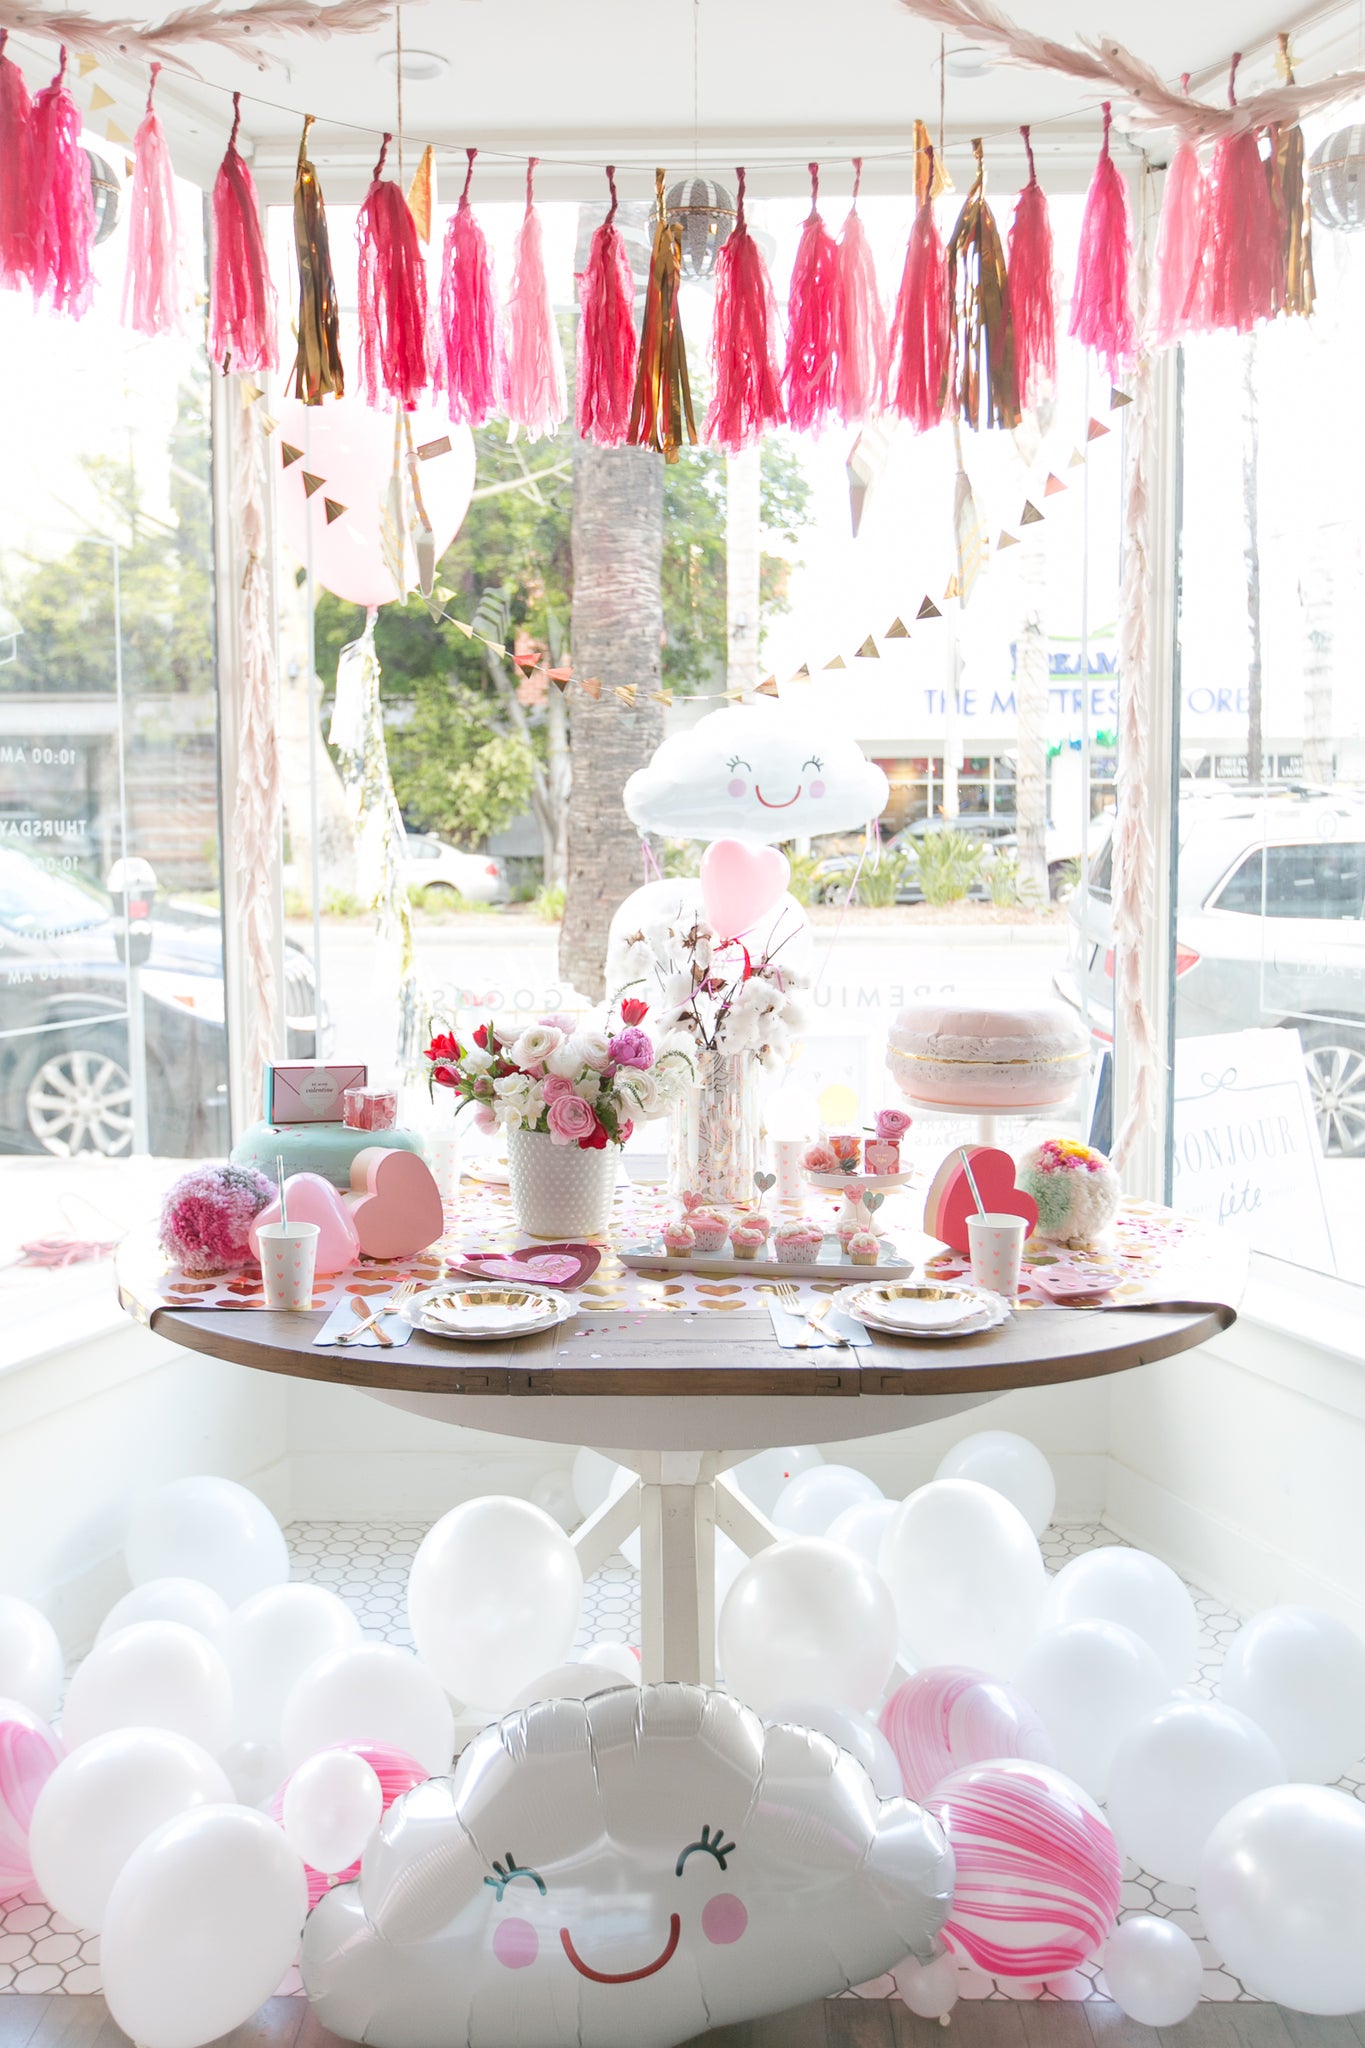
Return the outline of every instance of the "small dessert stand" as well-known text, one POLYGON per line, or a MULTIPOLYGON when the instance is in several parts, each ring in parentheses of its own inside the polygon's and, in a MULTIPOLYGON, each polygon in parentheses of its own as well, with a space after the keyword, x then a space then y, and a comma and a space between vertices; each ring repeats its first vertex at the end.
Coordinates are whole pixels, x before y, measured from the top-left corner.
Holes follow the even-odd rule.
POLYGON ((906 1169, 890 1174, 865 1173, 857 1171, 830 1174, 803 1169, 804 1179, 815 1189, 843 1195, 844 1203, 838 1221, 851 1232, 857 1230, 879 1234, 873 1210, 867 1207, 864 1198, 869 1193, 881 1194, 908 1185, 915 1176, 915 1169, 906 1169))
POLYGON ((710 1277, 743 1277, 761 1282, 804 1279, 834 1280, 838 1279, 903 1278, 914 1272, 914 1262, 894 1253, 882 1237, 883 1250, 875 1266, 855 1264, 847 1255, 836 1234, 825 1235, 814 1262, 779 1261, 770 1251, 753 1258, 738 1258, 727 1252, 710 1254, 693 1251, 674 1257, 663 1251, 661 1242, 617 1245, 616 1250, 622 1264, 634 1271, 651 1274, 689 1273, 710 1277))
POLYGON ((993 1146, 998 1143, 998 1125, 1003 1120, 1016 1120, 1044 1116, 1064 1116, 1070 1109, 1076 1097, 1074 1092, 1060 1101, 1041 1103, 1021 1101, 1006 1106, 968 1103, 948 1104, 928 1100, 907 1094, 904 1098, 911 1109, 919 1116, 933 1116, 946 1119, 975 1117, 977 1121, 977 1143, 993 1146))

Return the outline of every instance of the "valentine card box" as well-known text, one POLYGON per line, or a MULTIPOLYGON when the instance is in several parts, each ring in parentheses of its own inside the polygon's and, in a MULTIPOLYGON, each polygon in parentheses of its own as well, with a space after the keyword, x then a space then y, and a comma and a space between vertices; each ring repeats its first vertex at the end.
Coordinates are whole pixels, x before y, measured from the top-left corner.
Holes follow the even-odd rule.
POLYGON ((977 1207, 962 1159, 965 1151, 985 1210, 989 1213, 1016 1214, 1024 1217, 1029 1234, 1037 1223, 1037 1207, 1033 1199, 1015 1186, 1015 1163, 1010 1153, 980 1144, 955 1149, 944 1158, 931 1181, 925 1200, 924 1231, 965 1256, 969 1254, 967 1219, 977 1207))
POLYGON ((450 1271, 459 1270, 484 1279, 496 1278, 523 1285, 552 1286, 561 1289, 572 1289, 586 1282, 596 1271, 602 1257, 601 1248, 586 1243, 568 1242, 530 1246, 500 1252, 466 1253, 450 1263, 450 1271))
POLYGON ((434 1178, 424 1160, 405 1150, 374 1146, 360 1149, 351 1164, 351 1190, 342 1196, 356 1230, 361 1252, 367 1257, 383 1259, 403 1257, 426 1248, 441 1236, 444 1226, 441 1196, 434 1178))

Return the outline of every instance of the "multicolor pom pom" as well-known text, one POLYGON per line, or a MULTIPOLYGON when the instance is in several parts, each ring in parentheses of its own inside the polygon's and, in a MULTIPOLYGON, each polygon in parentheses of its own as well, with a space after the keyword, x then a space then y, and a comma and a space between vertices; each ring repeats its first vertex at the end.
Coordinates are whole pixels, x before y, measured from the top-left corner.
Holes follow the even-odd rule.
POLYGON ((177 1181, 165 1198, 160 1221, 160 1240, 163 1250, 188 1274, 213 1274, 246 1264, 252 1259, 248 1233, 254 1219, 277 1195, 273 1183, 255 1169, 226 1164, 196 1168, 177 1181))
POLYGON ((1025 1153, 1019 1164, 1015 1184, 1032 1197, 1038 1208, 1035 1236, 1079 1246, 1092 1245, 1108 1227, 1117 1213, 1121 1191, 1118 1173, 1105 1154, 1075 1139, 1049 1139, 1025 1153))

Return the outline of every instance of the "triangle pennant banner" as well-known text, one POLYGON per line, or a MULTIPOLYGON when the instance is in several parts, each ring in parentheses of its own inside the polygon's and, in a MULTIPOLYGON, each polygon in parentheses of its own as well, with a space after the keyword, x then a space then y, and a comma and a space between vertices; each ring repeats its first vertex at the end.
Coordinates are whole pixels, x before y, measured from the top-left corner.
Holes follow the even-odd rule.
POLYGON ((324 486, 325 480, 321 477, 306 471, 301 473, 306 497, 309 498, 324 486))
POLYGON ((250 381, 243 379, 238 386, 242 402, 247 405, 253 404, 263 397, 264 393, 261 387, 250 381))
POLYGON ((924 620, 942 617, 942 612, 927 594, 923 600, 916 615, 918 620, 924 620))
POLYGON ((898 615, 885 632, 882 637, 891 639, 910 638, 910 632, 898 615))
POLYGON ((1065 483, 1053 473, 1049 473, 1044 488, 1044 498, 1066 491, 1067 487, 1065 483))
POLYGON ((93 114, 115 104, 114 96, 109 93, 97 83, 92 87, 89 106, 89 112, 93 114))
POLYGON ((419 460, 425 461, 451 452, 452 443, 448 435, 417 446, 416 452, 419 460))
POLYGON ((807 664, 803 663, 789 680, 795 682, 807 681, 811 680, 811 673, 807 664))
POLYGON ((962 596, 961 580, 956 572, 950 578, 944 592, 944 601, 949 602, 962 596))
POLYGON ((625 686, 616 686, 614 694, 627 708, 634 708, 638 691, 638 685, 633 684, 625 686))
POLYGON ((579 686, 595 703, 601 700, 602 684, 600 678, 593 677, 580 682, 579 686))
POLYGON ((869 634, 862 644, 855 650, 855 658, 880 658, 879 651, 876 646, 873 637, 869 634))
POLYGON ((326 520, 329 526, 346 513, 348 508, 343 504, 328 497, 324 496, 324 505, 326 520))
POLYGON ((1019 520, 1021 526, 1042 522, 1045 516, 1039 508, 1030 501, 1026 501, 1019 520))
POLYGON ((267 436, 274 433, 278 429, 279 421, 270 415, 263 413, 260 417, 260 422, 262 433, 267 436))
POLYGON ((561 694, 566 694, 572 678, 563 672, 547 671, 549 678, 561 692, 561 694))
POLYGON ((1017 536, 1006 531, 1002 531, 996 544, 997 553, 1007 548, 1020 544, 1017 536))
POLYGON ((420 239, 425 244, 430 244, 435 191, 435 151, 429 144, 423 152, 407 195, 407 203, 420 239))
POLYGON ((1078 448, 1073 450, 1067 466, 1072 469, 1084 466, 1086 458, 1083 452, 1078 448))
POLYGON ((673 692, 661 691, 651 692, 651 700, 667 708, 671 707, 673 700, 673 692))
POLYGON ((776 677, 771 675, 757 686, 757 694, 777 699, 779 693, 776 677))
POLYGON ((288 467, 302 459, 303 451, 292 444, 281 441, 282 467, 288 467))
POLYGON ((1089 422, 1087 432, 1087 442, 1092 442, 1112 431, 1107 425, 1092 416, 1089 422))
POLYGON ((825 664, 825 671, 842 670, 846 668, 846 663, 841 655, 836 655, 833 659, 825 664))
MULTIPOLYGON (((107 123, 105 133, 108 141, 128 147, 132 140, 118 124, 111 120, 107 123)), ((133 166, 129 165, 129 175, 131 176, 133 166)))
POLYGON ((98 67, 98 59, 90 53, 84 53, 77 60, 78 75, 83 78, 87 76, 98 67))
POLYGON ((1129 405, 1133 402, 1131 395, 1122 391, 1116 387, 1111 387, 1110 398, 1110 407, 1111 411, 1120 409, 1129 405))

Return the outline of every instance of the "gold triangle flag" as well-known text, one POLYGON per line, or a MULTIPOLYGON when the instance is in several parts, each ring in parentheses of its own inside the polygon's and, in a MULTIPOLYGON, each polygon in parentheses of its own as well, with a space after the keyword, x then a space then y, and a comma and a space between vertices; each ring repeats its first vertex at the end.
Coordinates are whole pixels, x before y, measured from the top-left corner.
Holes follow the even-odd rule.
POLYGON ((1042 522, 1045 516, 1037 506, 1026 500, 1018 522, 1022 526, 1042 522))
POLYGON ((1086 458, 1083 452, 1078 448, 1073 451, 1067 467, 1074 468, 1084 466, 1086 458))
POLYGON ((616 686, 614 693, 619 700, 628 708, 634 708, 638 690, 638 685, 633 684, 625 686, 616 686))
POLYGON ((911 637, 908 629, 898 615, 881 637, 898 639, 911 637))
POLYGON ((448 622, 454 625, 467 639, 474 637, 472 626, 457 618, 452 618, 448 622))
POLYGON ((842 670, 846 668, 846 663, 841 655, 836 655, 833 659, 825 664, 825 671, 842 670))
POLYGON ((757 687, 757 694, 773 698, 779 695, 777 682, 775 676, 770 675, 761 683, 757 687))
POLYGON ((325 482, 323 478, 308 472, 302 472, 303 483, 306 497, 309 498, 322 488, 325 482))
POLYGON ((89 111, 93 114, 115 104, 114 96, 110 94, 100 85, 96 84, 92 87, 90 96, 89 111))
POLYGON ((1066 491, 1067 485, 1053 473, 1049 473, 1044 488, 1044 498, 1066 491))
POLYGON ((879 651, 876 646, 873 636, 869 634, 862 644, 855 650, 855 658, 880 658, 879 651))
POLYGON ((303 450, 287 442, 282 441, 280 445, 281 449, 282 466, 287 467, 301 460, 303 456, 303 450))
POLYGON ((238 388, 243 403, 247 405, 253 404, 262 398, 264 393, 261 387, 250 381, 244 379, 239 382, 238 388))
POLYGON ((98 67, 98 59, 90 53, 84 53, 77 60, 78 75, 83 78, 87 76, 98 67))
POLYGON ((601 678, 593 677, 581 681, 579 687, 595 702, 600 701, 602 689, 601 678))
POLYGON ((267 436, 271 435, 278 429, 279 421, 270 415, 263 413, 260 417, 260 424, 262 433, 267 436))
POLYGON ((651 700, 667 708, 672 706, 673 700, 673 692, 661 690, 651 693, 651 700))
POLYGON ((1129 405, 1133 402, 1131 395, 1122 391, 1116 387, 1111 387, 1110 398, 1110 411, 1120 409, 1129 405))
POLYGON ((922 602, 916 615, 918 620, 924 620, 943 617, 941 611, 927 594, 922 602))
POLYGON ((1092 417, 1089 422, 1087 432, 1087 442, 1092 442, 1110 432, 1110 428, 1105 424, 1097 419, 1092 417))
POLYGON ((789 680, 793 682, 811 681, 811 673, 807 664, 803 663, 789 680))
POLYGON ((1002 531, 996 544, 997 553, 1005 549, 1019 544, 1018 536, 1012 534, 1007 531, 1002 531))
POLYGON ((955 572, 950 578, 944 592, 944 601, 949 602, 961 596, 962 592, 961 580, 955 572))
POLYGON ((340 517, 344 515, 348 508, 343 504, 325 496, 324 505, 326 520, 329 526, 340 517))
POLYGON ((435 155, 433 146, 429 145, 424 150, 407 195, 407 203, 417 229, 418 236, 424 244, 430 244, 435 195, 435 155))
MULTIPOLYGON (((132 140, 121 127, 111 119, 106 125, 105 136, 110 142, 128 147, 132 140)), ((132 167, 129 167, 130 176, 132 167)))

